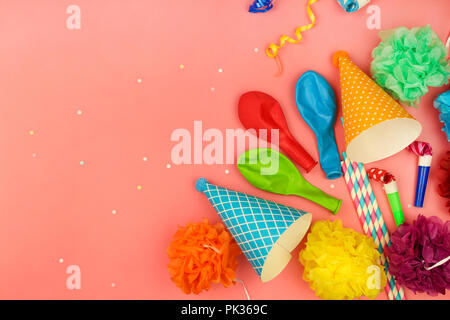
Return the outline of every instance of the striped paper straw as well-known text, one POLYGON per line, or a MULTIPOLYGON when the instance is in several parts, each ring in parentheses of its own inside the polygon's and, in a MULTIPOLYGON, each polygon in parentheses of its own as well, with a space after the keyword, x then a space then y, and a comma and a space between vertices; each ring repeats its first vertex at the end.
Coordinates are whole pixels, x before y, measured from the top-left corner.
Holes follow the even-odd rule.
POLYGON ((380 254, 380 259, 385 269, 387 277, 387 283, 385 289, 387 295, 390 300, 402 300, 406 299, 402 288, 396 284, 395 280, 388 270, 388 262, 383 252, 385 247, 390 245, 390 237, 376 200, 367 175, 362 163, 350 162, 345 152, 343 155, 344 161, 341 162, 345 181, 365 234, 372 236, 375 243, 380 254))

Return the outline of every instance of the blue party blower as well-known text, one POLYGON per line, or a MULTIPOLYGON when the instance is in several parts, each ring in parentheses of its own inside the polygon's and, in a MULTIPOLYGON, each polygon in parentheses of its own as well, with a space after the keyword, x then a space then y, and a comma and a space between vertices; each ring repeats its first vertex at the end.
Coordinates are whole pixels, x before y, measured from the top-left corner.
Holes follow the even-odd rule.
POLYGON ((337 110, 336 103, 336 98, 332 88, 323 76, 314 71, 307 71, 298 79, 295 92, 296 103, 299 111, 303 119, 313 131, 316 136, 318 147, 321 168, 325 173, 327 179, 335 179, 342 176, 339 153, 335 140, 334 128, 337 110))

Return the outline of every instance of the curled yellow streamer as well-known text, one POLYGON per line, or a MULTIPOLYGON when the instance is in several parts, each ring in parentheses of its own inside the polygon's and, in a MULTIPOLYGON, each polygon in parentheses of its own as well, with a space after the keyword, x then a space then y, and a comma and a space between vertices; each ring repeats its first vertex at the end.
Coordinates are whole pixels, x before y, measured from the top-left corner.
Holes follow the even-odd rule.
POLYGON ((266 50, 266 53, 268 57, 276 59, 279 69, 280 74, 282 70, 281 64, 278 57, 278 52, 287 42, 289 43, 296 44, 302 41, 302 32, 310 29, 314 26, 316 19, 314 14, 310 6, 319 0, 309 0, 307 4, 307 13, 309 17, 311 22, 310 24, 298 27, 295 32, 297 39, 292 38, 286 35, 282 35, 280 38, 280 43, 279 45, 272 43, 269 46, 266 50))

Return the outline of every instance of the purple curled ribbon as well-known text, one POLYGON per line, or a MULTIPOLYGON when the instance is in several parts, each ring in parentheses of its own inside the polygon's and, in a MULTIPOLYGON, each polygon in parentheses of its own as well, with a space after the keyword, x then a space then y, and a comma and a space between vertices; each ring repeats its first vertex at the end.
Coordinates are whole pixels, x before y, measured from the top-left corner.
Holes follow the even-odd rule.
POLYGON ((249 10, 250 13, 259 13, 266 12, 273 8, 272 0, 254 0, 254 2, 250 5, 249 10))

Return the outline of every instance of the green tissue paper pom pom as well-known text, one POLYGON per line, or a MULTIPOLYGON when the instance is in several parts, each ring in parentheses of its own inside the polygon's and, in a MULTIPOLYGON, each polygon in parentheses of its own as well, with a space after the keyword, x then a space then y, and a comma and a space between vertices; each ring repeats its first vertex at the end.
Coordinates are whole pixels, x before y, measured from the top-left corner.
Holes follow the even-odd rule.
POLYGON ((448 52, 443 43, 429 25, 422 27, 418 27, 410 29, 403 27, 390 30, 384 30, 379 33, 381 40, 380 44, 372 51, 372 57, 371 70, 372 76, 376 82, 396 99, 408 105, 416 107, 421 97, 428 92, 428 87, 439 87, 447 83, 450 76, 450 68, 449 63, 446 58, 448 52))

